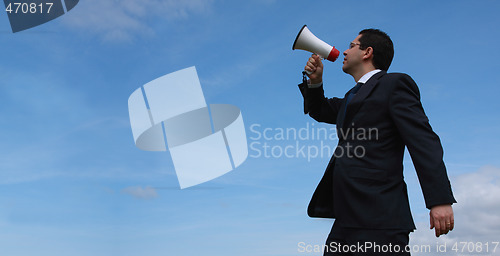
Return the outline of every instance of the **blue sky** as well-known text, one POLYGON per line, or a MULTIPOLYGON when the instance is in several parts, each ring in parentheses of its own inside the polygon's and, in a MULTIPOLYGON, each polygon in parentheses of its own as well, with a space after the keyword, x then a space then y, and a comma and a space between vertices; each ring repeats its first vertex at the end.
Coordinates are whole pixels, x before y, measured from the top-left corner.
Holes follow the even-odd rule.
MULTIPOLYGON (((249 128, 254 124, 260 125, 260 129, 326 127, 303 115, 301 97, 297 87, 309 53, 290 50, 300 26, 306 24, 318 37, 344 51, 361 29, 373 27, 386 31, 394 41, 396 54, 390 71, 409 73, 419 86, 425 111, 443 144, 448 171, 458 203, 455 208, 457 230, 437 240, 428 228, 428 216, 410 158, 405 157, 405 175, 409 188, 412 211, 419 230, 412 234, 412 244, 427 244, 465 242, 495 242, 500 236, 500 177, 499 138, 500 123, 497 76, 500 53, 497 49, 500 2, 491 0, 443 1, 285 1, 273 0, 236 1, 83 0, 72 10, 54 21, 13 35, 5 12, 0 12, 0 75, 0 255, 28 255, 319 255, 298 251, 298 242, 322 245, 331 227, 331 221, 307 218, 307 204, 329 160, 329 156, 308 159, 303 157, 250 157, 237 169, 221 177, 196 187, 180 190, 169 152, 144 152, 135 147, 128 117, 127 99, 134 90, 157 77, 191 66, 196 66, 207 103, 233 104, 241 109, 248 137, 255 135, 249 128)), ((325 63, 325 89, 328 96, 342 96, 355 82, 341 71, 341 62, 325 63)), ((248 140, 278 147, 296 144, 294 140, 248 140)), ((316 145, 320 141, 302 141, 303 145, 316 145)), ((500 255, 499 249, 490 255, 500 255)))

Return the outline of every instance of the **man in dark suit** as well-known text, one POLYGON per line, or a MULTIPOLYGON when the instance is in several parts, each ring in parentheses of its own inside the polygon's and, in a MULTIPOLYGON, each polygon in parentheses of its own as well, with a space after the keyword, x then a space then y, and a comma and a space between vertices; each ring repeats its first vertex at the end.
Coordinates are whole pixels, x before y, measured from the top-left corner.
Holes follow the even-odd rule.
POLYGON ((386 73, 394 56, 393 44, 388 34, 376 29, 367 29, 360 32, 344 53, 343 71, 353 77, 357 85, 347 93, 344 98, 325 98, 322 81, 323 65, 318 54, 310 57, 305 68, 310 79, 299 86, 304 98, 305 112, 318 121, 337 125, 338 145, 327 167, 324 175, 314 193, 308 208, 308 215, 312 217, 335 218, 335 222, 329 235, 324 250, 324 255, 407 255, 409 235, 415 228, 410 209, 406 185, 403 178, 403 158, 405 146, 409 150, 423 193, 426 205, 430 212, 430 229, 434 228, 437 237, 452 230, 454 225, 452 204, 456 202, 453 196, 443 160, 443 150, 438 136, 433 132, 420 101, 419 89, 410 76, 400 73, 386 73))

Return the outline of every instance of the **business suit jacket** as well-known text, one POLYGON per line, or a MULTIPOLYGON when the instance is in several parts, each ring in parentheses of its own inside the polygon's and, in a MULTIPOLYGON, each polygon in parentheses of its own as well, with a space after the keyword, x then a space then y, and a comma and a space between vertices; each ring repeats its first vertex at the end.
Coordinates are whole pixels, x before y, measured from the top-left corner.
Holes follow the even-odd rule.
POLYGON ((443 151, 439 138, 433 131, 424 112, 420 99, 419 89, 411 77, 405 74, 381 71, 370 78, 350 101, 346 109, 344 98, 325 98, 323 88, 308 88, 305 83, 298 85, 304 97, 304 111, 317 121, 336 124, 339 141, 335 152, 330 161, 322 178, 313 195, 308 207, 308 215, 312 217, 334 218, 340 226, 350 228, 415 230, 415 226, 411 215, 406 185, 403 179, 403 158, 405 146, 408 148, 422 189, 427 209, 442 204, 450 204, 455 202, 443 159, 443 151))

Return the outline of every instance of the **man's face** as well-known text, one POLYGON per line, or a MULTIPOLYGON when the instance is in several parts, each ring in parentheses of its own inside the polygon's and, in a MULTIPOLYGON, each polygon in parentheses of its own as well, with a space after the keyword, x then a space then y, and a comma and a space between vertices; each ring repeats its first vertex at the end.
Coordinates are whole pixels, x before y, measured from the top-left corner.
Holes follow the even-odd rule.
POLYGON ((351 75, 355 73, 361 66, 363 58, 364 53, 365 52, 358 47, 360 47, 360 43, 359 39, 360 39, 362 35, 358 35, 350 44, 349 49, 345 50, 343 53, 344 57, 343 66, 342 68, 344 72, 351 75))

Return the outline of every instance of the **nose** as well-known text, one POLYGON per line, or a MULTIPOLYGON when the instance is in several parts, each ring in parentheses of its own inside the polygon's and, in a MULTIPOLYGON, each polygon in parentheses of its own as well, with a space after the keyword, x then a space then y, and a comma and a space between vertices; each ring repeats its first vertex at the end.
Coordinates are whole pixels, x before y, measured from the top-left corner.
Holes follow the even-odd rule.
POLYGON ((345 56, 347 55, 347 51, 349 50, 345 50, 343 53, 344 57, 345 56))

